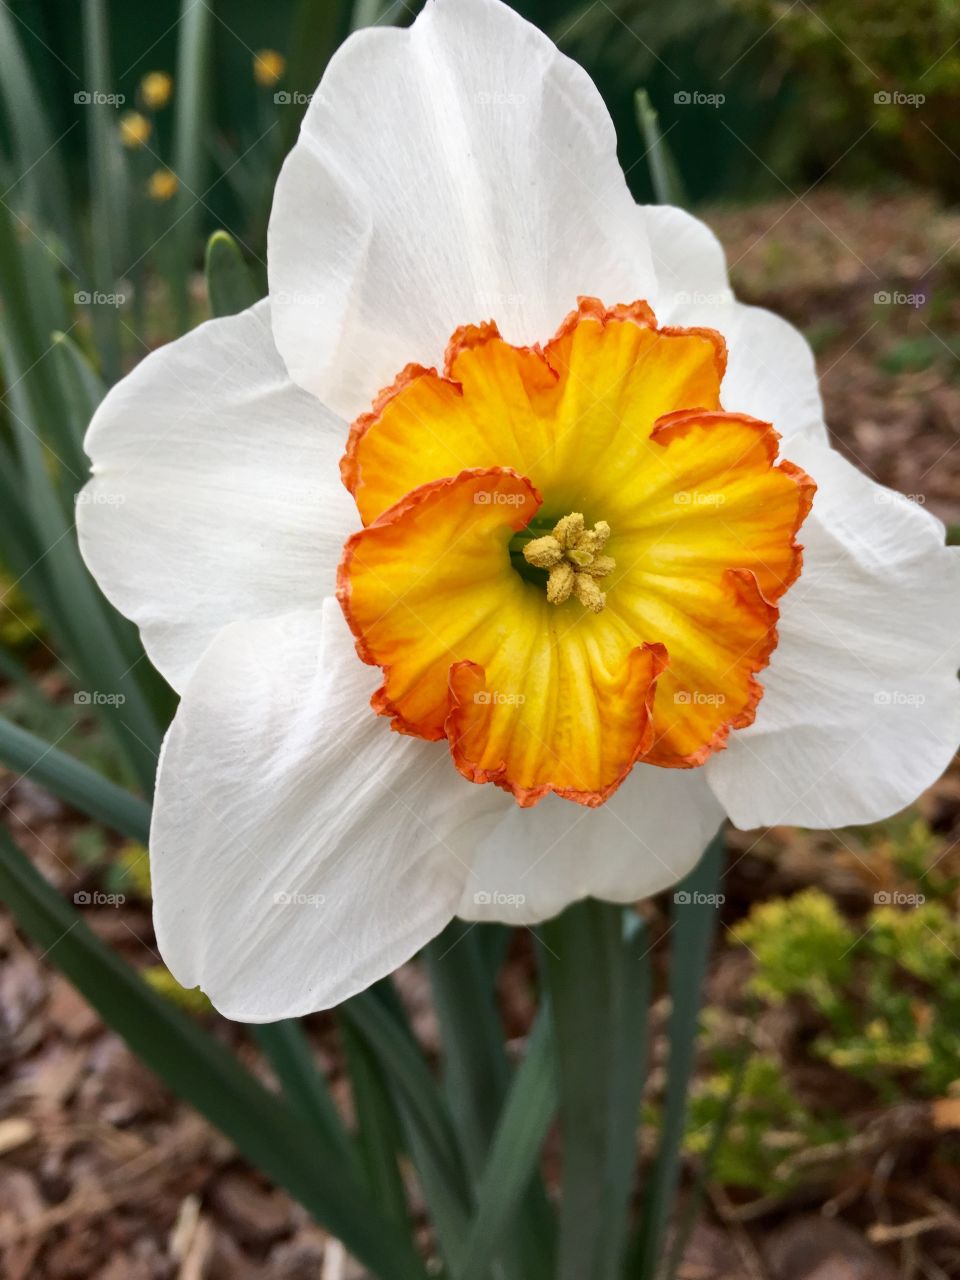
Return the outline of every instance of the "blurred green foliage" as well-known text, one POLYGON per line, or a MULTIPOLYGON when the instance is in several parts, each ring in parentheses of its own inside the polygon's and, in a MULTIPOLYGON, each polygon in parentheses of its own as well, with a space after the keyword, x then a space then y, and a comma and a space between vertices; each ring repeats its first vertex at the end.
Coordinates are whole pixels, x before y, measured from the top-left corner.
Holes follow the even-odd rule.
POLYGON ((785 1078, 782 1063, 772 1054, 754 1054, 743 1068, 742 1079, 738 1079, 740 1065, 729 1052, 717 1052, 711 1072, 692 1095, 685 1144, 688 1154, 701 1157, 706 1154, 716 1125, 721 1122, 730 1090, 737 1089, 735 1112, 713 1154, 711 1176, 719 1185, 768 1193, 788 1190, 794 1179, 783 1167, 794 1153, 830 1146, 849 1137, 849 1127, 839 1115, 819 1113, 802 1104, 785 1078))
POLYGON ((763 1001, 774 1004, 796 996, 806 1001, 823 1020, 823 1029, 813 1042, 813 1054, 867 1082, 885 1102, 900 1095, 903 1073, 911 1074, 911 1095, 932 1096, 943 1094, 960 1075, 960 928, 946 902, 925 900, 922 892, 881 892, 872 911, 856 927, 845 920, 830 897, 817 888, 759 905, 732 931, 736 941, 749 948, 757 963, 750 989, 763 1001))
POLYGON ((775 68, 803 82, 804 128, 800 159, 812 166, 828 166, 849 147, 848 176, 872 182, 893 172, 955 198, 960 192, 960 168, 950 160, 960 154, 960 6, 953 0, 915 0, 907 5, 898 0, 823 0, 815 6, 778 0, 735 0, 736 8, 748 18, 769 27, 771 38, 767 43, 775 68))

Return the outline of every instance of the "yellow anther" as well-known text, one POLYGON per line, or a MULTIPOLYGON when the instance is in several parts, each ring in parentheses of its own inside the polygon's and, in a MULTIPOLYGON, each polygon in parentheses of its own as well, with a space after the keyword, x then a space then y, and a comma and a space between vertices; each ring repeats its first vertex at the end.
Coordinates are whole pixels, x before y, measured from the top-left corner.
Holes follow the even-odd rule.
POLYGON ((569 597, 573 589, 576 575, 572 566, 567 561, 562 561, 553 567, 550 572, 547 584, 547 599, 554 604, 561 604, 569 597))
POLYGON ((575 546, 584 531, 584 518, 582 513, 571 513, 558 521, 553 531, 553 536, 565 550, 575 546))
POLYGON ((574 579, 573 591, 578 600, 586 607, 597 613, 601 612, 605 606, 605 595, 598 587, 594 578, 585 573, 576 573, 574 579))
POLYGON ((547 598, 552 604, 562 604, 573 594, 587 608, 599 613, 605 607, 605 596, 597 585, 597 579, 603 578, 615 568, 615 559, 599 553, 610 536, 610 525, 605 521, 598 521, 591 530, 586 530, 582 513, 573 512, 559 520, 551 534, 532 540, 523 547, 523 554, 528 563, 538 568, 548 569, 547 598))
POLYGON ((548 535, 527 543, 524 549, 524 555, 528 563, 537 567, 548 569, 557 564, 563 558, 563 550, 555 537, 548 535))

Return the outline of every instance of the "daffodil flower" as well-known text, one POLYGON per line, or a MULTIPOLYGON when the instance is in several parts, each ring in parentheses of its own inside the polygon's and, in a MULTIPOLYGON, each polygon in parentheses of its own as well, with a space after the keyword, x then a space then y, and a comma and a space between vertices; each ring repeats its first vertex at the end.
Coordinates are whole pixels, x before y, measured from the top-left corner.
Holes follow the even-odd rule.
POLYGON ((94 474, 78 514, 83 555, 108 597, 139 626, 148 654, 182 697, 160 760, 151 844, 157 940, 172 973, 236 1019, 271 1020, 336 1004, 406 960, 453 916, 532 924, 585 895, 625 903, 666 888, 687 872, 725 816, 745 829, 780 822, 825 827, 878 820, 910 802, 945 769, 960 734, 960 566, 935 517, 870 480, 829 447, 809 346, 786 321, 732 298, 721 248, 704 224, 676 208, 636 206, 617 163, 614 127, 588 75, 499 0, 430 0, 411 29, 357 32, 332 59, 278 182, 269 231, 269 297, 239 316, 209 322, 146 358, 101 404, 86 440, 94 474))

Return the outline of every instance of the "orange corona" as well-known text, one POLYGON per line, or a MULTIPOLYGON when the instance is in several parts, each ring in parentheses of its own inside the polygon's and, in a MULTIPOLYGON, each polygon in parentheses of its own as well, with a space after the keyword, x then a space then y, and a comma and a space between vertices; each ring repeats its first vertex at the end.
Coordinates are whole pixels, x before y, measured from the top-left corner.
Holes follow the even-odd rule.
POLYGON ((463 776, 504 787, 525 807, 551 792, 593 807, 605 801, 638 761, 669 767, 696 767, 724 745, 730 731, 751 723, 763 689, 756 677, 777 644, 778 600, 800 574, 802 554, 796 536, 813 500, 814 484, 802 470, 777 458, 778 436, 772 425, 720 407, 725 341, 713 330, 659 327, 646 302, 610 307, 584 297, 544 348, 510 346, 491 323, 459 328, 448 345, 443 372, 410 365, 353 426, 340 470, 365 527, 347 542, 339 570, 338 595, 363 661, 382 667, 384 680, 372 703, 401 732, 447 742, 463 776))

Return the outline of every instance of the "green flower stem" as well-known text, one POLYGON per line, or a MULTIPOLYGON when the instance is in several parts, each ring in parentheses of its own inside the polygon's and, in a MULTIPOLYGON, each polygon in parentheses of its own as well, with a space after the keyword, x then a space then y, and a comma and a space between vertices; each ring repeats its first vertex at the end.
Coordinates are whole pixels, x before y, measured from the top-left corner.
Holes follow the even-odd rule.
POLYGON ((639 923, 628 931, 623 907, 585 899, 542 927, 543 956, 554 1016, 563 1154, 558 1280, 609 1280, 618 1275, 626 1231, 626 1214, 633 1173, 639 1097, 643 1081, 649 987, 647 951, 639 923))

